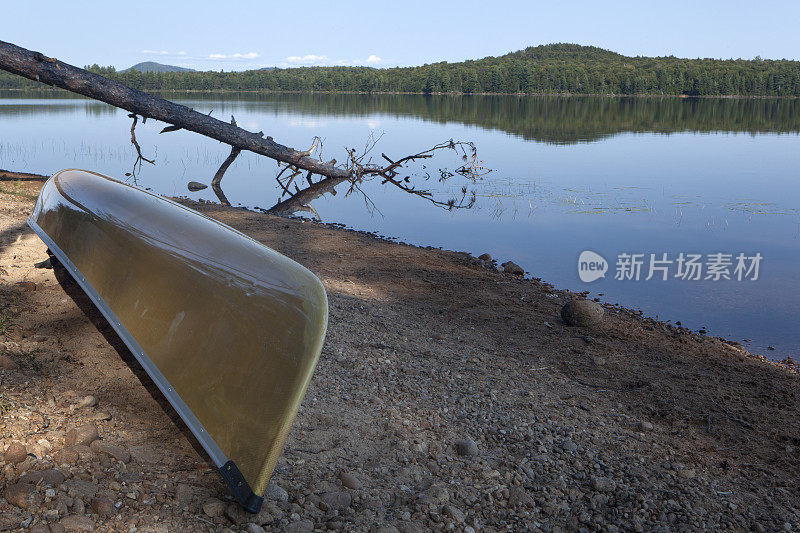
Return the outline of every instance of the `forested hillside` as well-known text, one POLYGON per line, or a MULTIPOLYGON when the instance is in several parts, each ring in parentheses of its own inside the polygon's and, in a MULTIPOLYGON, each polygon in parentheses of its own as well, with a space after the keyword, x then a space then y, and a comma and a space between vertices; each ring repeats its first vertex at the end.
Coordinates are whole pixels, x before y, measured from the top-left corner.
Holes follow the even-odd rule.
MULTIPOLYGON (((141 72, 134 70, 118 72, 112 67, 89 67, 94 71, 134 87, 147 91, 172 90, 313 91, 338 92, 477 93, 664 95, 685 95, 800 96, 800 62, 785 60, 735 60, 629 57, 595 47, 566 44, 553 44, 528 48, 501 56, 454 63, 443 62, 416 67, 379 69, 367 67, 313 67, 235 72, 141 72)), ((0 77, 0 88, 17 88, 36 87, 34 83, 3 73, 0 77)))

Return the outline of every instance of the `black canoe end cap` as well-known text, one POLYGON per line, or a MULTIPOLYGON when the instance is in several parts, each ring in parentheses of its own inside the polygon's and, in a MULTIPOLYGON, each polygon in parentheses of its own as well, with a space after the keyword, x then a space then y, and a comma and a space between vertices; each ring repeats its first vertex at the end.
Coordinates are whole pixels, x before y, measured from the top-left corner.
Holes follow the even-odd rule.
POLYGON ((263 496, 258 496, 254 493, 234 462, 230 460, 220 467, 220 472, 231 488, 237 500, 246 511, 255 514, 259 512, 262 506, 263 500, 263 496))

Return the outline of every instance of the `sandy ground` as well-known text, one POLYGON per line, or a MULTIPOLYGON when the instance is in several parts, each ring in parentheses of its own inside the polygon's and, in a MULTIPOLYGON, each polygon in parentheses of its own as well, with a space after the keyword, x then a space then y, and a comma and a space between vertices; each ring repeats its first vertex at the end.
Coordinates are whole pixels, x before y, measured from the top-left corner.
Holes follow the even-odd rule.
POLYGON ((131 531, 313 530, 398 531, 682 531, 687 530, 786 531, 800 529, 798 474, 798 375, 791 370, 749 355, 741 347, 607 306, 602 323, 590 328, 566 327, 559 318, 560 306, 578 296, 541 282, 498 272, 466 254, 419 248, 379 240, 366 234, 209 204, 186 204, 236 228, 309 267, 325 282, 331 304, 329 332, 321 359, 277 469, 262 513, 250 516, 231 503, 225 485, 144 373, 62 269, 34 268, 34 263, 47 258, 46 248, 24 224, 41 183, 0 180, 0 455, 0 529, 131 531), (87 425, 98 429, 99 439, 85 433, 87 425))

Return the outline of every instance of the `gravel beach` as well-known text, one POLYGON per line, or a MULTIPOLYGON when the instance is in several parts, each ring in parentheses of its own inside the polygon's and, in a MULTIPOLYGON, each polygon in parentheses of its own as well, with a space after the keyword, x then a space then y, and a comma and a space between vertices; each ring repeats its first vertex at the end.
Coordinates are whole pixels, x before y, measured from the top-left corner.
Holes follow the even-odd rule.
POLYGON ((635 311, 604 304, 587 326, 566 326, 561 307, 579 296, 462 253, 414 247, 327 225, 184 200, 187 205, 236 228, 312 269, 324 283, 330 300, 329 332, 318 367, 272 479, 261 514, 249 515, 233 503, 220 476, 144 372, 64 270, 35 264, 47 259, 46 247, 25 224, 41 182, 0 180, 0 530, 59 531, 402 531, 789 531, 800 530, 798 376, 794 368, 755 357, 736 344, 643 317, 635 311))

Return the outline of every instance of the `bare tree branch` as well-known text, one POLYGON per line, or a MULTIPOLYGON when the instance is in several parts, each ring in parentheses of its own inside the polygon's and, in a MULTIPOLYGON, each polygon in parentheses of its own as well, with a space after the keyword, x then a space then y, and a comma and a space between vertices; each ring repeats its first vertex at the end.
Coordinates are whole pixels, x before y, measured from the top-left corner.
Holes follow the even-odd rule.
POLYGON ((136 138, 135 131, 138 119, 136 114, 132 113, 127 116, 133 119, 130 131, 131 135, 131 141, 137 153, 136 161, 134 162, 131 174, 134 179, 136 178, 137 164, 139 169, 141 169, 142 161, 148 162, 153 165, 155 164, 155 160, 145 158, 142 154, 141 148, 136 138))
MULTIPOLYGON (((275 142, 272 137, 239 128, 232 116, 230 124, 183 106, 131 88, 80 68, 0 40, 0 69, 46 84, 86 96, 129 111, 132 119, 131 141, 137 153, 133 176, 144 160, 154 165, 154 160, 145 158, 136 139, 135 130, 139 115, 143 122, 151 118, 170 124, 161 133, 173 132, 182 129, 202 134, 231 146, 231 151, 212 179, 212 188, 222 203, 230 205, 221 188, 221 181, 226 171, 242 151, 247 150, 276 160, 279 164, 279 171, 275 178, 282 190, 279 200, 268 212, 284 215, 299 211, 314 211, 309 202, 327 193, 336 194, 335 187, 346 181, 351 183, 346 195, 356 192, 363 195, 368 206, 375 207, 361 186, 366 180, 377 178, 407 193, 426 199, 436 206, 448 209, 470 208, 475 202, 474 192, 469 196, 465 186, 460 199, 438 200, 428 189, 418 189, 411 182, 411 176, 399 177, 399 171, 407 164, 432 158, 435 152, 447 149, 460 153, 464 164, 454 172, 473 182, 489 171, 477 159, 475 146, 471 143, 450 140, 418 153, 393 160, 381 153, 388 165, 374 164, 369 156, 383 135, 370 134, 361 153, 348 149, 345 163, 337 166, 335 159, 328 162, 311 157, 317 148, 321 151, 322 139, 315 137, 309 150, 299 151, 275 142), (307 183, 294 179, 303 174, 307 183)), ((441 169, 439 182, 453 176, 453 172, 441 169)), ((430 174, 425 171, 424 180, 430 179, 430 174)))

